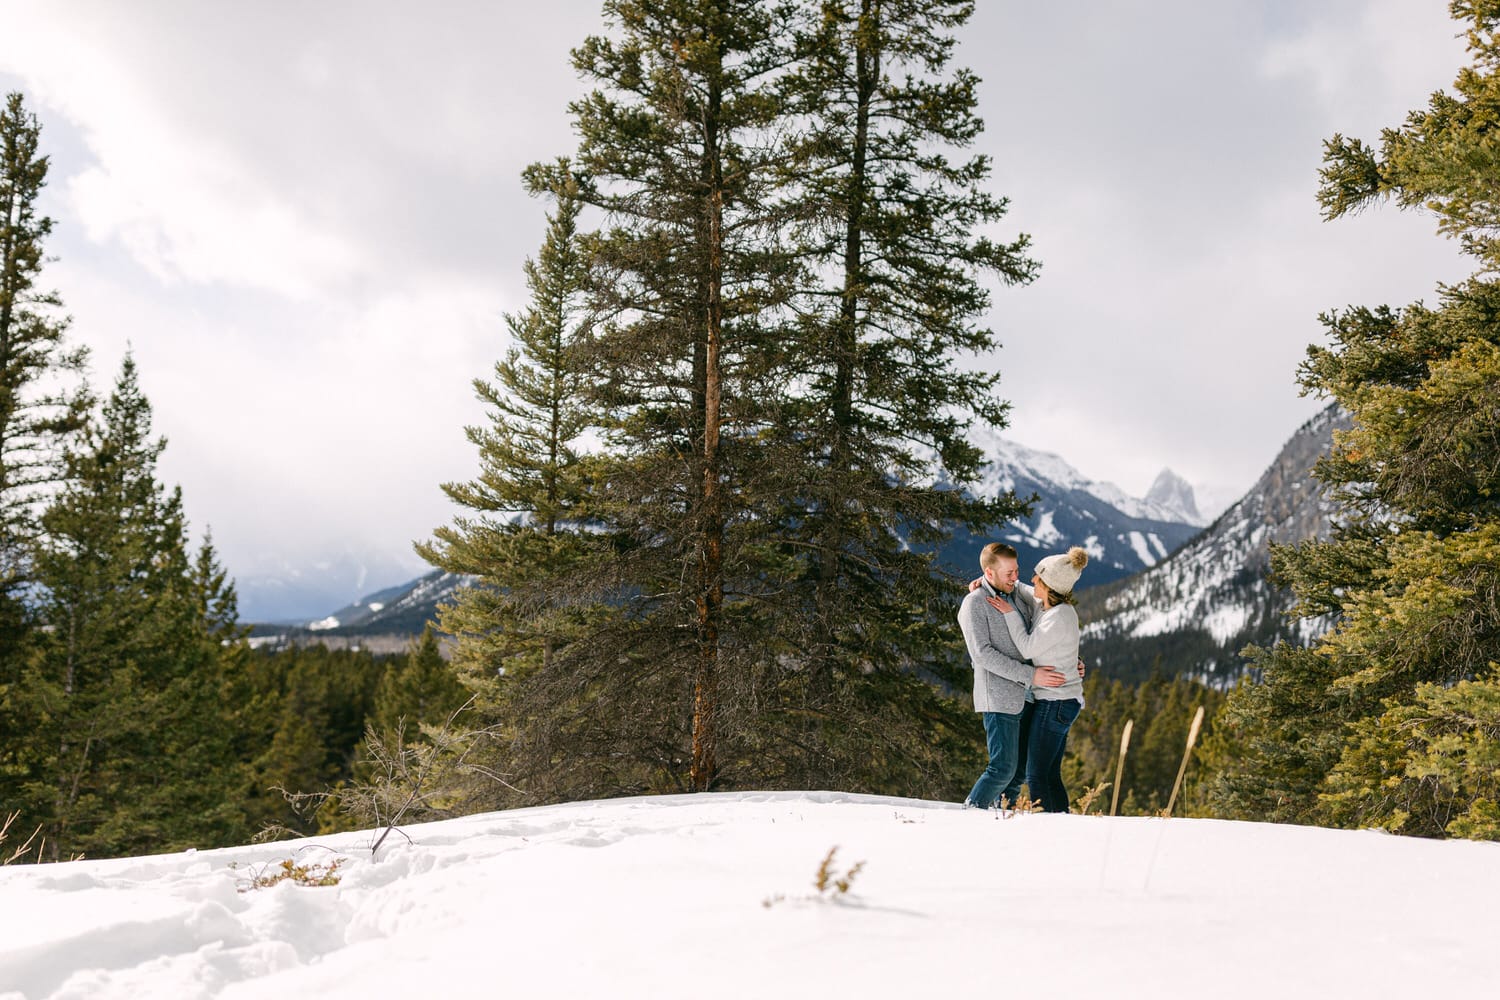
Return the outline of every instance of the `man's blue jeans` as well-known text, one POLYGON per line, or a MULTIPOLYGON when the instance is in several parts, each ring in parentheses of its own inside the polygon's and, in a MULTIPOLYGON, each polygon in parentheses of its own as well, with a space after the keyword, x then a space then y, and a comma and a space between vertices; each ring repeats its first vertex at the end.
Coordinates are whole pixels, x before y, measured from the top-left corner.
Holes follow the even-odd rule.
POLYGON ((968 795, 968 803, 981 808, 988 808, 994 804, 1001 793, 1012 781, 1018 765, 1020 713, 1012 714, 985 711, 982 716, 989 759, 987 766, 968 795))
POLYGON ((1030 740, 1030 729, 1037 702, 1027 699, 1020 715, 1017 761, 1013 777, 1003 791, 1001 797, 1003 801, 1012 805, 1019 800, 1021 789, 1027 777, 1027 765, 1030 740))
POLYGON ((1029 713, 1025 735, 1026 744, 1024 756, 1025 779, 1032 797, 1038 799, 1044 812, 1068 812, 1069 798, 1061 776, 1061 762, 1065 752, 1068 731, 1080 712, 1081 706, 1077 700, 1038 700, 1028 707, 1029 713))

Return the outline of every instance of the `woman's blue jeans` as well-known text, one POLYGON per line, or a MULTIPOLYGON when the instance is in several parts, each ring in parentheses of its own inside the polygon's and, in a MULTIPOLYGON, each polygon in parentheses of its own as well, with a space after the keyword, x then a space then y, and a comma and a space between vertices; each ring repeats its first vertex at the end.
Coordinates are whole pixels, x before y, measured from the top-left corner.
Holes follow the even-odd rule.
POLYGON ((1061 763, 1065 750, 1068 731, 1080 712, 1081 706, 1077 700, 1038 700, 1027 706, 1027 724, 1022 737, 1025 741, 1024 765, 1026 782, 1034 799, 1038 800, 1045 812, 1068 812, 1069 798, 1061 777, 1061 763))
POLYGON ((988 808, 994 805, 1000 794, 1012 781, 1017 769, 1019 746, 1020 713, 1013 714, 992 712, 983 712, 982 716, 989 759, 987 766, 968 795, 968 803, 981 808, 988 808))

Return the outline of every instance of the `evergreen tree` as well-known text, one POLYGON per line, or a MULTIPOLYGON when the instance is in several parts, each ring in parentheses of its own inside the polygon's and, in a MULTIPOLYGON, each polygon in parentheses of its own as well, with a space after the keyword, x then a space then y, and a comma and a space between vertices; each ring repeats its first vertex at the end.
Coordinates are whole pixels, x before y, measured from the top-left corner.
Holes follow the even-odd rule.
POLYGON ((1273 569, 1294 587, 1301 615, 1337 614, 1337 624, 1310 650, 1283 645, 1251 652, 1264 681, 1237 688, 1221 721, 1223 766, 1214 795, 1224 814, 1388 829, 1410 834, 1500 837, 1495 808, 1496 668, 1500 658, 1500 503, 1500 285, 1493 276, 1500 263, 1500 175, 1495 170, 1495 107, 1500 105, 1500 1, 1464 0, 1450 4, 1454 17, 1467 20, 1472 65, 1461 70, 1452 95, 1439 92, 1400 128, 1385 130, 1379 150, 1337 135, 1327 143, 1320 198, 1327 217, 1336 218, 1385 198, 1436 212, 1441 232, 1456 237, 1481 266, 1474 278, 1442 290, 1440 307, 1356 308, 1323 317, 1334 344, 1311 348, 1299 375, 1306 391, 1332 397, 1354 414, 1354 424, 1319 467, 1318 476, 1335 488, 1340 508, 1333 539, 1275 552, 1273 569))
MULTIPOLYGON (((480 476, 471 482, 444 484, 445 493, 476 517, 460 517, 416 549, 433 564, 474 579, 438 612, 443 629, 455 638, 452 669, 476 697, 476 721, 483 725, 501 724, 512 738, 501 744, 504 759, 485 762, 490 772, 523 772, 532 794, 555 798, 551 730, 570 717, 552 706, 567 696, 550 692, 555 656, 612 614, 600 597, 596 569, 605 551, 594 531, 584 529, 588 494, 586 465, 577 449, 578 440, 597 420, 587 387, 592 377, 582 352, 592 326, 586 298, 588 275, 578 227, 580 181, 567 161, 558 161, 540 187, 555 203, 538 256, 524 265, 531 300, 525 309, 506 318, 515 345, 495 367, 493 381, 475 380, 475 392, 488 408, 488 425, 468 428, 469 439, 479 448, 480 476)), ((481 781, 461 793, 473 808, 498 807, 503 786, 481 781)))
POLYGON ((475 578, 476 585, 457 591, 453 604, 439 611, 444 629, 456 637, 455 665, 470 684, 490 701, 498 696, 498 678, 522 672, 533 663, 545 666, 568 630, 556 611, 567 604, 554 596, 576 589, 576 577, 588 577, 590 545, 587 535, 565 529, 579 525, 584 492, 582 465, 575 444, 593 420, 585 400, 586 367, 578 359, 580 342, 588 336, 589 321, 584 302, 586 271, 578 238, 578 181, 564 160, 556 165, 550 194, 555 204, 537 260, 526 261, 525 274, 532 301, 524 311, 506 318, 515 345, 494 368, 494 381, 474 380, 475 393, 488 407, 489 424, 467 428, 468 439, 479 448, 481 473, 473 482, 444 484, 444 491, 460 506, 478 514, 437 530, 434 541, 417 545, 417 551, 436 566, 475 578))
POLYGON ((787 78, 791 112, 802 122, 785 173, 797 207, 795 253, 805 268, 796 301, 799 318, 776 423, 792 456, 776 529, 792 572, 786 595, 766 621, 804 663, 795 718, 826 720, 797 734, 800 743, 816 742, 830 766, 803 779, 828 782, 871 753, 892 753, 910 765, 928 761, 915 789, 931 789, 951 765, 933 755, 932 712, 967 731, 974 728, 969 706, 941 701, 912 667, 941 671, 959 688, 968 683, 939 653, 950 644, 954 582, 935 569, 933 553, 958 524, 978 533, 1025 510, 1012 496, 974 499, 958 488, 975 482, 983 457, 964 437, 971 418, 1003 427, 1006 407, 993 395, 997 376, 963 370, 961 358, 997 347, 992 333, 978 324, 990 306, 984 279, 1023 284, 1035 274, 1024 237, 999 245, 984 235, 1003 217, 1006 203, 984 190, 990 167, 986 157, 949 160, 981 131, 973 73, 948 69, 955 36, 972 13, 972 2, 828 0, 805 7, 796 68, 787 78))
MULTIPOLYGON (((574 793, 707 788, 720 779, 726 741, 747 731, 748 689, 761 662, 745 625, 754 594, 771 586, 757 527, 769 522, 772 410, 786 347, 773 328, 794 263, 776 238, 787 209, 774 183, 781 155, 774 131, 783 111, 775 80, 790 59, 788 6, 702 0, 615 0, 604 7, 620 38, 591 37, 575 53, 575 66, 600 88, 572 106, 580 142, 577 167, 590 179, 579 198, 603 212, 611 226, 589 242, 593 302, 609 320, 590 340, 588 359, 606 446, 590 476, 589 516, 607 529, 597 541, 613 548, 593 569, 591 582, 617 614, 589 631, 536 689, 544 700, 577 706, 566 740, 568 767, 590 784, 574 793)), ((555 171, 532 170, 533 186, 551 186, 555 171)), ((560 760, 558 733, 540 751, 560 760)))
POLYGON ((139 388, 134 361, 127 356, 113 392, 77 447, 66 451, 67 484, 41 516, 43 535, 36 552, 37 614, 46 628, 35 660, 24 675, 22 750, 26 774, 20 790, 25 812, 41 823, 56 854, 134 853, 183 846, 244 831, 232 798, 243 781, 233 759, 226 709, 227 669, 237 651, 233 593, 206 542, 195 565, 189 556, 180 490, 167 491, 156 479, 155 464, 166 442, 151 437, 151 408, 139 388))
MULTIPOLYGON (((103 830, 116 853, 143 853, 190 846, 220 846, 244 842, 255 830, 244 807, 250 790, 249 747, 243 710, 249 649, 245 641, 246 629, 238 624, 237 595, 232 581, 219 561, 211 536, 207 534, 188 565, 173 560, 173 576, 165 587, 159 610, 166 622, 155 652, 158 663, 153 672, 156 687, 151 724, 155 738, 147 745, 154 755, 140 761, 140 780, 130 808, 115 812, 116 833, 103 830)), ((181 537, 181 551, 186 552, 186 537, 181 537)))
MULTIPOLYGON (((481 579, 444 617, 469 678, 491 677, 515 782, 542 799, 714 787, 836 785, 930 795, 948 779, 952 757, 973 750, 972 712, 938 687, 961 674, 951 628, 955 587, 932 567, 931 549, 953 525, 989 526, 1018 508, 1011 499, 974 503, 953 487, 974 479, 981 456, 962 439, 968 414, 1003 421, 992 377, 962 372, 957 354, 994 345, 976 321, 988 304, 983 279, 1027 280, 1024 240, 1000 247, 971 232, 998 220, 1004 205, 982 192, 983 159, 950 165, 940 148, 965 145, 978 130, 971 75, 940 78, 967 4, 807 5, 664 0, 605 4, 618 37, 587 39, 574 62, 599 88, 572 107, 581 141, 575 162, 528 171, 534 192, 572 191, 605 220, 603 230, 577 237, 592 322, 564 355, 522 350, 542 372, 552 363, 572 371, 578 427, 597 426, 600 444, 584 459, 569 454, 574 505, 554 535, 541 531, 545 498, 524 457, 479 443, 486 470, 478 483, 449 493, 470 508, 529 511, 513 525, 460 522, 423 551, 437 564, 481 579), (484 476, 519 482, 529 502, 502 509, 484 476)), ((509 389, 538 427, 547 412, 512 374, 509 389)), ((521 413, 502 411, 492 397, 501 439, 521 413)), ((551 301, 534 281, 534 301, 551 301)))
POLYGON ((37 202, 48 172, 48 158, 39 153, 40 123, 26 110, 21 93, 10 93, 0 108, 0 726, 5 726, 6 693, 16 684, 27 655, 24 645, 29 632, 25 594, 31 579, 31 547, 37 537, 39 506, 61 473, 59 449, 70 433, 77 429, 88 404, 86 391, 73 378, 81 373, 86 352, 68 349, 63 342, 68 320, 59 314, 60 298, 36 287, 45 259, 44 243, 52 228, 52 219, 37 214, 37 202))
POLYGON ((442 724, 467 701, 468 695, 442 656, 436 632, 429 624, 408 653, 387 663, 375 693, 370 725, 389 741, 400 731, 408 741, 421 739, 423 726, 442 724))
POLYGON ((251 658, 247 720, 252 746, 258 749, 251 762, 250 793, 245 807, 256 829, 307 835, 319 832, 319 823, 331 817, 319 808, 324 794, 354 776, 368 729, 373 721, 377 693, 385 667, 364 650, 331 650, 320 644, 255 655, 251 658))

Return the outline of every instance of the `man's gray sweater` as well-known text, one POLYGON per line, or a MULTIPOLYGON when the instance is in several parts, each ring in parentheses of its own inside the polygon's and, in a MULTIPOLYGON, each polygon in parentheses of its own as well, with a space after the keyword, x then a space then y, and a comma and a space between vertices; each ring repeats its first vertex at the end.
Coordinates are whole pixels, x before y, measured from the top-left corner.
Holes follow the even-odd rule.
MULTIPOLYGON (((960 606, 958 618, 975 673, 973 695, 975 712, 1021 713, 1033 670, 1020 654, 1000 613, 986 602, 989 596, 1001 596, 987 580, 982 580, 980 587, 968 593, 960 606)), ((1027 620, 1035 620, 1037 609, 1034 598, 1027 587, 1019 585, 1006 598, 1015 606, 1023 608, 1027 620)))

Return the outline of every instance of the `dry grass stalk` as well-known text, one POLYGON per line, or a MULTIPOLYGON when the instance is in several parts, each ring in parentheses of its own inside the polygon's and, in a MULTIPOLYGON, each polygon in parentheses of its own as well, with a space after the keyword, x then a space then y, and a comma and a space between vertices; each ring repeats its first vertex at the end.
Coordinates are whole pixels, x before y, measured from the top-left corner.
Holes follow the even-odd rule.
MULTIPOLYGON (((268 888, 285 881, 301 886, 322 887, 337 885, 341 879, 340 869, 348 859, 340 857, 329 857, 309 862, 300 860, 301 855, 311 849, 328 850, 312 845, 298 851, 294 857, 252 867, 247 876, 241 879, 237 889, 242 893, 257 889, 268 888)), ((231 862, 230 869, 237 869, 239 864, 231 862)))
POLYGON ((866 863, 861 860, 840 877, 832 864, 838 848, 833 846, 821 863, 815 876, 814 884, 820 895, 827 896, 844 894, 848 892, 855 878, 866 863))
POLYGON ((1110 812, 1111 817, 1115 816, 1117 812, 1122 777, 1129 744, 1130 737, 1133 726, 1133 720, 1127 720, 1124 727, 1121 740, 1119 756, 1110 812))
POLYGON ((1185 750, 1168 803, 1163 813, 1164 816, 1170 816, 1183 781, 1187 766, 1204 718, 1204 706, 1199 706, 1196 711, 1190 727, 1185 750))
POLYGON ((1039 800, 1031 798, 1029 791, 1019 791, 1014 802, 1008 802, 1003 797, 995 803, 997 811, 1004 818, 1010 818, 1016 815, 1023 815, 1042 811, 1039 800))

